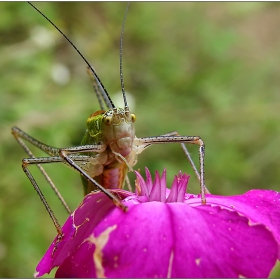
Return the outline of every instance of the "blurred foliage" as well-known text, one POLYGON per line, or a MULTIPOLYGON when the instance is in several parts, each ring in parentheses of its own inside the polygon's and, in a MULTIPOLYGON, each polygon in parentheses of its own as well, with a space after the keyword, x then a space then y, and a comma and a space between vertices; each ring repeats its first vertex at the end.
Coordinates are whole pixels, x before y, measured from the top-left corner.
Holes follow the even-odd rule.
MULTIPOLYGON (((280 77, 280 38, 279 34, 280 16, 280 7, 278 3, 261 2, 255 3, 159 3, 133 2, 130 6, 125 29, 123 56, 125 89, 132 95, 135 105, 133 110, 137 117, 136 128, 138 137, 158 135, 176 130, 183 135, 200 135, 206 144, 205 174, 207 186, 213 193, 227 195, 243 193, 250 189, 258 188, 280 190, 280 152, 279 148, 280 132, 280 77)), ((0 116, 1 120, 0 149, 1 172, 0 191, 0 277, 31 277, 38 262, 55 236, 56 232, 48 215, 21 168, 21 159, 26 156, 11 134, 11 127, 16 125, 39 140, 53 146, 66 147, 79 144, 85 130, 85 121, 90 114, 99 108, 83 61, 59 33, 41 16, 26 3, 1 2, 0 33, 0 116)), ((120 84, 119 73, 119 43, 121 26, 126 3, 108 2, 98 3, 74 2, 36 3, 37 7, 62 29, 94 66, 104 85, 114 100, 119 99, 120 84)), ((140 155, 136 168, 150 167, 151 172, 167 167, 169 184, 180 169, 191 174, 190 192, 199 193, 199 185, 178 144, 153 146, 140 155)), ((45 167, 73 210, 79 204, 83 196, 79 175, 63 165, 52 164, 45 167)), ((68 216, 35 167, 30 168, 62 224, 68 216)), ((198 165, 198 147, 189 147, 194 159, 198 165)), ((276 268, 271 276, 280 277, 280 270, 276 268)), ((37 156, 44 155, 37 149, 32 149, 37 156)))

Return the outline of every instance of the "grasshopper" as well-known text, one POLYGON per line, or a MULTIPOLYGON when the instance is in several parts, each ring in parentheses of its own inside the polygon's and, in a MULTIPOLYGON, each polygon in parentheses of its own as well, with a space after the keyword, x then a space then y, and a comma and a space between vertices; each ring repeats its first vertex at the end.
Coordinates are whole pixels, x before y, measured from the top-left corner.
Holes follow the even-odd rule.
POLYGON ((204 183, 204 144, 202 140, 199 136, 182 136, 176 131, 157 136, 138 138, 135 135, 135 126, 136 116, 130 110, 126 98, 122 68, 122 56, 124 29, 128 6, 126 10, 122 25, 120 44, 120 77, 124 108, 117 108, 114 104, 94 69, 72 42, 55 24, 32 4, 28 3, 57 29, 72 46, 85 62, 92 80, 93 86, 99 102, 101 110, 95 112, 88 117, 86 130, 80 146, 61 148, 56 148, 43 143, 32 137, 17 127, 12 127, 12 134, 28 155, 30 157, 22 159, 22 168, 42 201, 52 220, 58 233, 58 239, 61 239, 63 235, 60 224, 55 216, 36 181, 29 170, 29 165, 36 165, 44 176, 70 215, 71 211, 67 204, 42 166, 42 164, 55 163, 62 163, 75 170, 80 173, 83 182, 85 195, 92 191, 99 190, 103 192, 119 207, 125 211, 127 209, 118 198, 110 192, 110 189, 123 188, 125 183, 129 186, 129 181, 127 178, 127 173, 132 170, 137 161, 137 156, 147 148, 154 144, 175 143, 179 142, 200 183, 201 200, 204 205, 206 202, 205 195, 208 191, 204 183), (198 172, 184 143, 191 144, 195 144, 199 146, 199 156, 200 168, 198 172), (49 156, 45 157, 35 157, 25 143, 26 141, 45 152, 49 156))

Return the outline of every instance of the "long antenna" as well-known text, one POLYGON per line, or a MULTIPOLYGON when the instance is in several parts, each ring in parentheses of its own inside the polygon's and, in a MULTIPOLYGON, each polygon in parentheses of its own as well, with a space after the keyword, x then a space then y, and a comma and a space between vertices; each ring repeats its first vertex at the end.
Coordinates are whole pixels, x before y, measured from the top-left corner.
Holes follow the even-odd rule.
POLYGON ((122 24, 121 36, 120 41, 120 75, 121 87, 124 103, 124 108, 126 112, 129 112, 129 108, 127 102, 126 96, 125 94, 124 83, 123 74, 122 59, 123 41, 124 33, 124 29, 127 15, 129 6, 129 2, 128 2, 125 13, 124 18, 122 24))
POLYGON ((107 96, 104 91, 100 85, 98 81, 92 73, 89 67, 87 67, 87 71, 91 78, 94 90, 98 99, 100 106, 101 110, 105 110, 105 105, 104 107, 103 101, 106 105, 107 110, 108 109, 112 109, 113 108, 107 96))
POLYGON ((28 4, 29 4, 39 13, 58 31, 72 46, 76 51, 82 58, 89 68, 93 74, 94 76, 100 84, 112 106, 112 108, 115 108, 115 106, 110 97, 107 91, 96 73, 92 67, 83 55, 71 41, 53 22, 38 9, 30 2, 28 0, 28 4))

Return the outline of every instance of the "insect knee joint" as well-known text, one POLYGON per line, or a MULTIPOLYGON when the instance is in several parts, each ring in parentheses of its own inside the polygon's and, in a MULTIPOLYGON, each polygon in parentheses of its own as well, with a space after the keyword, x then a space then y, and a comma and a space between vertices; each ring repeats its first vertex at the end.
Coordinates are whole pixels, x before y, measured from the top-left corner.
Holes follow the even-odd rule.
POLYGON ((66 158, 68 154, 67 151, 66 151, 63 149, 59 149, 59 156, 63 158, 64 160, 66 158))
POLYGON ((22 160, 22 168, 25 169, 29 163, 28 161, 29 160, 25 158, 23 159, 22 160))

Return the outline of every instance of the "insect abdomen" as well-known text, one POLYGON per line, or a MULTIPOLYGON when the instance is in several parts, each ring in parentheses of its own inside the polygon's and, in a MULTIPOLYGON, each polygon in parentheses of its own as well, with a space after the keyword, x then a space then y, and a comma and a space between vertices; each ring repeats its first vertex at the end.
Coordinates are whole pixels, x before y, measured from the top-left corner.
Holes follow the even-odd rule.
MULTIPOLYGON (((124 162, 122 163, 116 162, 114 163, 104 167, 103 173, 99 175, 92 178, 105 188, 108 189, 123 189, 124 185, 125 177, 127 173, 128 169, 125 163, 124 162)), ((94 191, 98 190, 98 188, 84 177, 82 175, 82 179, 84 187, 85 195, 86 195, 92 191, 94 191)))

